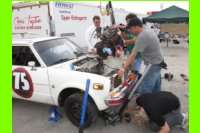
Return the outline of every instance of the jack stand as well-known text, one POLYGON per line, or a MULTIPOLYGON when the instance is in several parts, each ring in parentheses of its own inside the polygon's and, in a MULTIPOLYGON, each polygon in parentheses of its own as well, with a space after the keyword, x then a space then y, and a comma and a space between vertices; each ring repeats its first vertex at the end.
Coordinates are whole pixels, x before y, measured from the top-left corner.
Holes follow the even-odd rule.
POLYGON ((56 106, 51 106, 50 110, 51 112, 51 114, 48 121, 53 121, 55 123, 63 117, 58 113, 56 106))
POLYGON ((129 113, 127 113, 120 115, 114 110, 108 110, 103 112, 103 117, 105 121, 105 125, 107 126, 111 125, 114 126, 120 123, 122 123, 123 119, 128 123, 131 122, 131 117, 129 113))
POLYGON ((111 125, 115 126, 116 124, 121 123, 122 123, 122 117, 118 115, 118 113, 114 110, 107 110, 103 112, 103 117, 105 120, 105 124, 106 126, 111 125))
POLYGON ((131 115, 129 113, 125 113, 124 116, 124 118, 128 124, 129 123, 131 122, 131 115))

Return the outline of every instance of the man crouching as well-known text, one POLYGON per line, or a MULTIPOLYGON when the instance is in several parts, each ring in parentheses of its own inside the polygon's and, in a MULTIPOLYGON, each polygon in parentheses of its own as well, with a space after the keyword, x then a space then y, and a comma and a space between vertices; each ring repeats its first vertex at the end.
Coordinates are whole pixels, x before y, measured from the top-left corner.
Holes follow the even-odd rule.
POLYGON ((167 133, 170 131, 170 127, 172 127, 179 124, 181 129, 186 129, 187 127, 187 116, 185 113, 181 113, 180 110, 180 103, 179 99, 175 95, 170 92, 160 91, 162 92, 148 93, 144 94, 139 96, 136 100, 137 105, 140 107, 134 114, 133 117, 134 123, 139 124, 141 124, 147 121, 147 116, 149 121, 150 127, 153 131, 157 131, 160 133, 167 133))

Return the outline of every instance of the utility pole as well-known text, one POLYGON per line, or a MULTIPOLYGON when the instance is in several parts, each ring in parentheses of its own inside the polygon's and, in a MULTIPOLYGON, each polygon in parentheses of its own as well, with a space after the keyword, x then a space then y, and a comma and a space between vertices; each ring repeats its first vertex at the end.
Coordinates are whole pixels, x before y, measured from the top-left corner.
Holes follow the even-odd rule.
POLYGON ((164 3, 161 3, 160 5, 160 9, 163 10, 164 6, 164 3))

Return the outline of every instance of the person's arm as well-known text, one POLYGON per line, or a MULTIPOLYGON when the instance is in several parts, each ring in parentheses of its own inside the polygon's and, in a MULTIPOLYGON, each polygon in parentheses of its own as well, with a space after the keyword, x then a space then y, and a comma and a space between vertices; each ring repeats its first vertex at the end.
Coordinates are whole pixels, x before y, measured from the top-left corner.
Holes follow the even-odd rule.
MULTIPOLYGON (((121 38, 125 39, 126 41, 128 38, 127 34, 124 30, 120 32, 122 33, 120 34, 121 38)), ((113 28, 122 29, 124 29, 126 27, 122 25, 113 25, 113 28)))
POLYGON ((114 28, 119 28, 124 29, 125 27, 125 26, 118 24, 120 25, 116 24, 111 26, 114 28))
POLYGON ((168 133, 170 130, 169 126, 167 122, 165 122, 164 127, 163 125, 158 133, 168 133))
POLYGON ((94 47, 92 45, 91 41, 92 33, 92 29, 94 28, 89 27, 86 32, 85 37, 85 41, 88 47, 88 52, 93 52, 94 47))
POLYGON ((129 56, 123 67, 123 69, 127 69, 128 67, 132 62, 135 58, 138 52, 136 51, 132 51, 131 55, 129 56))
POLYGON ((136 37, 132 38, 134 39, 130 39, 124 40, 124 44, 127 45, 131 45, 135 43, 136 39, 136 37))
POLYGON ((154 121, 160 128, 160 129, 158 133, 168 133, 170 129, 168 124, 165 119, 161 113, 159 108, 156 106, 152 106, 148 108, 146 108, 147 113, 148 111, 149 116, 153 122, 154 121))
POLYGON ((132 51, 131 55, 129 56, 124 65, 120 70, 118 70, 117 74, 119 79, 121 79, 124 73, 124 72, 132 62, 135 58, 138 52, 136 51, 132 51))

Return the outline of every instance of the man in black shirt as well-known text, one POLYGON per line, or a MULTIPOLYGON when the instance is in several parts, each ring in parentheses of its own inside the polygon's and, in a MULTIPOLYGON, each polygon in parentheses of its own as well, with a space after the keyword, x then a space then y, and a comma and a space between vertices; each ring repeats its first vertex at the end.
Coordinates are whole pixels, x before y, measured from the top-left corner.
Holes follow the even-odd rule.
POLYGON ((148 93, 144 94, 139 96, 136 100, 136 103, 141 107, 140 111, 146 113, 149 118, 149 119, 151 122, 151 129, 155 131, 159 131, 159 133, 165 133, 169 132, 170 128, 168 128, 177 125, 181 125, 181 128, 186 128, 187 120, 187 115, 183 113, 180 113, 180 103, 178 97, 177 97, 173 94, 170 92, 160 91, 162 92, 148 93))

